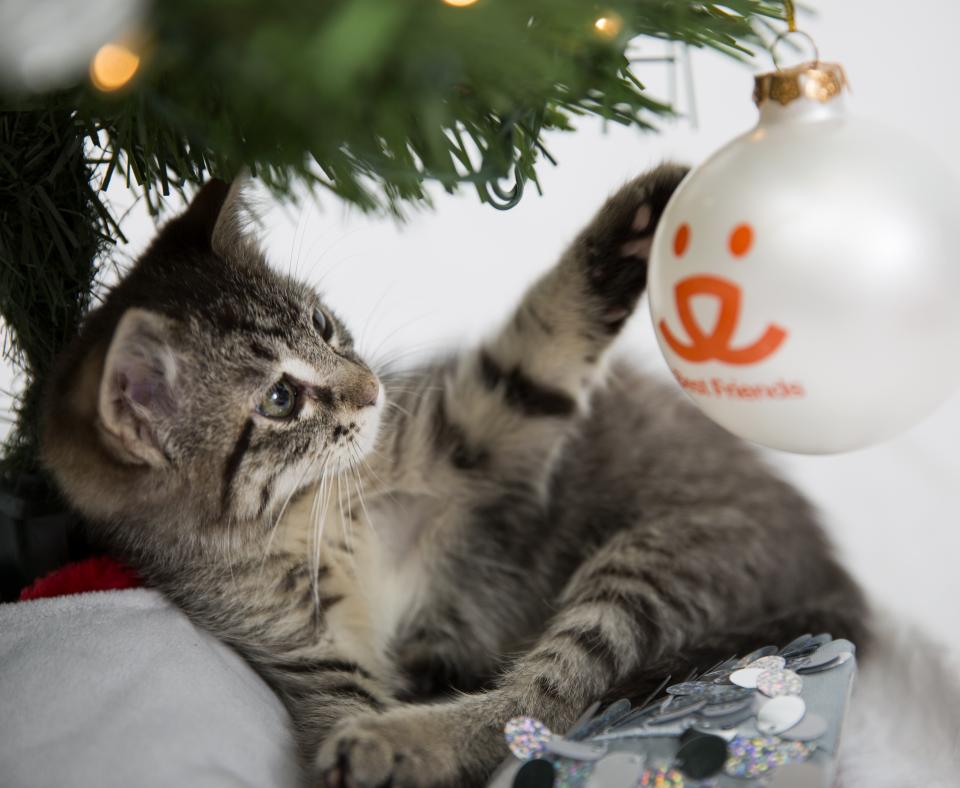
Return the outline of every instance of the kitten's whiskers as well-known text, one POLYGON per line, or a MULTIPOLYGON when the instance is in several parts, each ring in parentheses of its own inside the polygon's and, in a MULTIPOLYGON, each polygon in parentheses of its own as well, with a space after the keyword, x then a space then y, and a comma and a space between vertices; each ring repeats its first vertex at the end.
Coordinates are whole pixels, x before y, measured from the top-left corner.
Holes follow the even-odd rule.
POLYGON ((363 495, 363 486, 361 477, 359 471, 359 466, 362 464, 366 470, 376 476, 370 468, 369 464, 366 460, 355 447, 353 447, 356 457, 357 463, 353 468, 357 491, 357 496, 364 514, 365 523, 369 528, 375 537, 379 540, 379 535, 367 508, 363 495))
POLYGON ((385 407, 391 407, 403 414, 410 420, 414 420, 414 415, 410 411, 405 408, 401 406, 396 402, 392 400, 385 400, 385 407))
POLYGON ((298 480, 297 484, 286 497, 282 506, 270 530, 258 573, 258 585, 261 583, 266 562, 270 554, 272 543, 278 530, 283 517, 293 497, 303 490, 303 481, 313 470, 321 458, 319 457, 310 461, 305 467, 298 480))
POLYGON ((311 509, 311 518, 313 525, 313 540, 311 561, 310 565, 311 571, 316 620, 318 628, 320 624, 320 606, 319 583, 321 544, 323 537, 327 513, 329 506, 331 489, 329 471, 332 458, 328 456, 325 460, 321 472, 321 477, 311 509))

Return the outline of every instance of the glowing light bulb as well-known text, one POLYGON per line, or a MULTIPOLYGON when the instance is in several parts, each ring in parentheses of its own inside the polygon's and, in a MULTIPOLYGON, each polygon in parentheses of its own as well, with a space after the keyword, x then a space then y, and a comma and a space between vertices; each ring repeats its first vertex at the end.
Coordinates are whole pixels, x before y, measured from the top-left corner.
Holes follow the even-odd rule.
POLYGON ((595 19, 594 26, 597 32, 605 37, 612 38, 616 36, 622 28, 622 18, 615 14, 609 14, 595 19))
POLYGON ((466 7, 474 4, 479 0, 441 0, 446 4, 450 6, 457 7, 466 7))
POLYGON ((131 80, 138 70, 141 62, 140 56, 127 46, 116 42, 103 45, 95 54, 90 64, 90 77, 93 84, 97 89, 106 92, 112 92, 121 88, 131 80))

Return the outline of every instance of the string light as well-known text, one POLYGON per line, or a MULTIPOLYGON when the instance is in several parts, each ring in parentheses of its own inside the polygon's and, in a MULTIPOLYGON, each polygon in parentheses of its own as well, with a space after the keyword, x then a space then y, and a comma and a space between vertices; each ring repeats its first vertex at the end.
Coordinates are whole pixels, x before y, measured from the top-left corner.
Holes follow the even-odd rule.
POLYGON ((599 34, 609 38, 613 38, 619 33, 622 28, 622 18, 615 14, 609 14, 595 19, 594 27, 599 34))
POLYGON ((121 88, 131 80, 138 70, 140 65, 140 56, 127 46, 116 42, 103 45, 96 53, 90 63, 90 77, 93 84, 97 89, 106 92, 112 92, 121 88))
POLYGON ((466 7, 475 4, 478 0, 441 0, 446 4, 450 6, 457 7, 466 7))

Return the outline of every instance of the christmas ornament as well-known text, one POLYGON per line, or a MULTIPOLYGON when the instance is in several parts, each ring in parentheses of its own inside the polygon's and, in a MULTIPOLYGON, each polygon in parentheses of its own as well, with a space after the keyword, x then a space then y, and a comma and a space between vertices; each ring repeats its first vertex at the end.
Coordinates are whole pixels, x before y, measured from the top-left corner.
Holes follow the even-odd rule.
POLYGON ((914 424, 948 396, 960 382, 960 268, 954 230, 960 191, 948 171, 906 136, 846 114, 846 78, 840 65, 816 62, 757 76, 754 97, 760 112, 758 125, 723 148, 691 173, 672 198, 659 225, 651 253, 649 284, 651 310, 660 347, 681 387, 708 416, 733 433, 767 446, 802 453, 828 453, 854 449, 885 439, 914 424))

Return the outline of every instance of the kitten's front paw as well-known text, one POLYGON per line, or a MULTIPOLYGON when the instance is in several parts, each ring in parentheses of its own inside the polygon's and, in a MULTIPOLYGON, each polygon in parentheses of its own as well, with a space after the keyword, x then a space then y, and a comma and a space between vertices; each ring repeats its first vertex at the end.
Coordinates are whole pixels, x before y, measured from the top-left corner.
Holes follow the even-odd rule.
POLYGON ((377 788, 388 785, 393 787, 407 784, 397 780, 394 773, 400 769, 401 761, 389 737, 377 730, 375 725, 365 724, 367 717, 351 720, 336 729, 323 745, 316 760, 317 785, 327 788, 377 788))
POLYGON ((485 735, 490 731, 503 729, 477 723, 477 718, 459 713, 453 705, 404 706, 378 715, 368 715, 346 720, 337 727, 323 744, 315 761, 315 785, 325 788, 428 788, 442 786, 480 785, 507 751, 501 736, 485 735))
MULTIPOLYGON (((427 743, 417 738, 421 731, 412 730, 401 721, 389 719, 390 715, 376 715, 348 720, 334 731, 322 747, 316 761, 316 772, 319 785, 328 788, 402 788, 435 784, 426 777, 436 772, 430 761, 439 755, 428 750, 427 743)), ((443 748, 440 741, 436 746, 443 748)))

